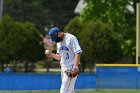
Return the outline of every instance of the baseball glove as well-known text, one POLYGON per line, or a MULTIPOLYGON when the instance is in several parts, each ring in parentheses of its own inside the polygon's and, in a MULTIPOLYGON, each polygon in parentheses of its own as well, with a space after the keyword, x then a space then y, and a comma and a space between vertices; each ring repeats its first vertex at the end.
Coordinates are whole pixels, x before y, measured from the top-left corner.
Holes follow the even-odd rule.
POLYGON ((75 77, 80 73, 79 68, 74 68, 71 70, 66 70, 65 73, 66 73, 68 77, 72 78, 75 77))

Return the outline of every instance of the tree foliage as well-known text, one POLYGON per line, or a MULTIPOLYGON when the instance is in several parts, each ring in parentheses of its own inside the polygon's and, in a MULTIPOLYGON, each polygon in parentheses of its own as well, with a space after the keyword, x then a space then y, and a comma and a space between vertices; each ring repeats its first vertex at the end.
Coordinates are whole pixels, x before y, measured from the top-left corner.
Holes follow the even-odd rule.
POLYGON ((91 61, 89 62, 106 63, 113 63, 115 62, 122 57, 122 52, 121 47, 119 43, 119 39, 118 34, 113 31, 113 27, 109 24, 106 24, 100 21, 95 21, 97 22, 91 21, 87 21, 89 22, 84 23, 82 27, 83 27, 80 35, 81 35, 80 38, 81 45, 83 50, 83 54, 82 55, 84 59, 85 59, 87 63, 88 62, 91 61))
POLYGON ((19 60, 23 61, 25 60, 34 62, 35 61, 39 60, 43 58, 43 48, 39 43, 41 39, 40 40, 40 35, 39 33, 31 23, 27 22, 24 23, 20 22, 14 22, 9 16, 5 16, 0 22, 0 54, 0 61, 3 62, 7 62, 15 60, 19 60))
POLYGON ((41 31, 44 31, 44 28, 54 24, 58 25, 60 28, 64 28, 64 27, 72 17, 76 16, 75 15, 73 11, 77 4, 77 2, 80 0, 4 0, 4 9, 3 14, 9 15, 15 20, 24 22, 28 21, 34 23, 37 28, 41 31))
MULTIPOLYGON (((6 15, 10 15, 14 20, 24 22, 28 21, 34 23, 36 27, 40 29, 41 31, 43 26, 44 27, 45 22, 46 24, 46 18, 47 20, 46 16, 48 12, 48 11, 43 5, 43 1, 41 0, 4 0, 4 11, 3 11, 4 13, 2 14, 6 15)), ((44 28, 43 29, 44 31, 44 28)))
POLYGON ((68 23, 64 30, 64 32, 68 32, 78 37, 79 36, 79 32, 81 29, 81 24, 78 16, 74 17, 71 21, 70 19, 69 25, 68 23))
POLYGON ((85 9, 81 15, 80 16, 81 20, 83 21, 87 21, 93 19, 94 21, 96 20, 100 20, 106 23, 112 24, 114 27, 114 31, 120 33, 121 43, 122 47, 126 47, 124 48, 126 49, 122 48, 123 49, 125 53, 123 54, 126 56, 134 56, 135 48, 135 27, 136 7, 136 3, 140 2, 139 0, 87 0, 87 5, 85 9), (125 42, 127 42, 128 41, 133 41, 130 46, 126 46, 125 42), (126 50, 130 52, 125 52, 126 50))

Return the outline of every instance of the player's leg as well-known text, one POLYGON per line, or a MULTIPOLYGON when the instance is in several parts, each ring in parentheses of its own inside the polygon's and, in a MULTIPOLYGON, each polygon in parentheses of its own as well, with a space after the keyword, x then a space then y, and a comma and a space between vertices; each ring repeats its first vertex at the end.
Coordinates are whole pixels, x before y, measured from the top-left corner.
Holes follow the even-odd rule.
POLYGON ((60 93, 67 93, 68 88, 70 80, 68 76, 66 75, 64 71, 61 71, 61 84, 60 93))
POLYGON ((77 76, 75 77, 70 79, 70 81, 67 93, 75 93, 74 88, 75 82, 77 78, 77 76))
POLYGON ((61 76, 62 82, 61 86, 60 93, 75 93, 74 90, 75 80, 76 82, 77 77, 71 78, 66 75, 65 70, 68 69, 72 68, 72 66, 65 68, 62 67, 61 70, 61 76))

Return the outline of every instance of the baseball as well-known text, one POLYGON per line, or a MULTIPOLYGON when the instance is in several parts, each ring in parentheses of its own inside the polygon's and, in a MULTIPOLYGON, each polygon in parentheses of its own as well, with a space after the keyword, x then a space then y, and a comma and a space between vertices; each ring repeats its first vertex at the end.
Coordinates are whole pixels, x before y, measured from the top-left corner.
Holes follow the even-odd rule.
POLYGON ((45 50, 45 54, 49 54, 50 50, 45 50))

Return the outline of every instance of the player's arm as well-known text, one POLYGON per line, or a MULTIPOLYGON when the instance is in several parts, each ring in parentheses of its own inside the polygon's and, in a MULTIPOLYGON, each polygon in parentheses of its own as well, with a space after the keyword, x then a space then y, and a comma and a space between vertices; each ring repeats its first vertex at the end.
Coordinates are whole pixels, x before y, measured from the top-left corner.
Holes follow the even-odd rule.
POLYGON ((74 67, 78 67, 78 66, 80 63, 79 64, 80 60, 80 53, 76 53, 78 54, 75 54, 75 58, 74 67))
POLYGON ((74 63, 73 67, 71 71, 67 70, 65 72, 68 77, 72 78, 77 76, 80 72, 78 67, 80 60, 80 54, 82 53, 76 53, 75 56, 74 63))
POLYGON ((54 60, 60 60, 61 58, 59 54, 56 54, 54 53, 50 50, 46 50, 45 52, 45 56, 46 54, 48 58, 49 57, 56 59, 54 60))
POLYGON ((59 54, 55 54, 53 52, 51 57, 57 60, 60 60, 61 58, 59 54))
POLYGON ((78 66, 80 63, 80 56, 82 52, 81 48, 76 37, 74 35, 71 39, 73 50, 75 54, 74 65, 74 67, 78 68, 78 66))
POLYGON ((80 53, 77 53, 75 54, 74 65, 71 71, 65 71, 68 77, 72 78, 77 76, 80 72, 78 67, 80 60, 80 53))

